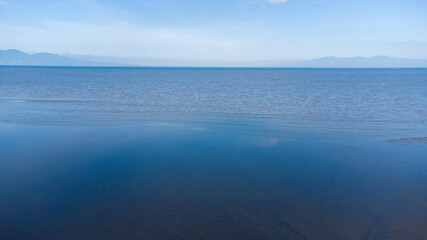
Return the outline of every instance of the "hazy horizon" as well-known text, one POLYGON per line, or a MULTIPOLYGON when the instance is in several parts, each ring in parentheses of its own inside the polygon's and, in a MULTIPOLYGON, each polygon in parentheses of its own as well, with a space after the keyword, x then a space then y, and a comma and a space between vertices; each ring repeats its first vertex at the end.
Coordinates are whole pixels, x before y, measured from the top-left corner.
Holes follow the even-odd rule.
POLYGON ((59 55, 44 52, 40 53, 26 53, 16 49, 0 50, 0 65, 7 66, 21 65, 38 66, 94 66, 151 67, 238 67, 285 68, 293 67, 336 68, 427 68, 427 59, 411 59, 395 58, 387 56, 375 56, 368 58, 358 56, 347 58, 339 58, 334 56, 330 56, 317 59, 278 61, 199 61, 160 59, 141 59, 135 60, 123 58, 107 57, 101 57, 86 55, 81 56, 71 55, 59 55))
POLYGON ((92 0, 91 1, 69 0, 58 1, 46 0, 34 2, 26 0, 20 1, 0 0, 0 49, 18 49, 28 53, 47 52, 85 60, 109 59, 121 63, 139 65, 155 65, 159 62, 167 61, 171 64, 191 63, 215 63, 215 65, 226 65, 231 62, 285 62, 315 59, 329 56, 344 57, 359 56, 363 57, 382 56, 411 59, 427 59, 427 32, 423 30, 427 24, 427 17, 424 13, 427 8, 427 3, 419 0, 400 1, 298 0, 246 0, 203 2, 192 0, 179 1, 169 0, 158 2, 129 0, 120 2, 92 0))

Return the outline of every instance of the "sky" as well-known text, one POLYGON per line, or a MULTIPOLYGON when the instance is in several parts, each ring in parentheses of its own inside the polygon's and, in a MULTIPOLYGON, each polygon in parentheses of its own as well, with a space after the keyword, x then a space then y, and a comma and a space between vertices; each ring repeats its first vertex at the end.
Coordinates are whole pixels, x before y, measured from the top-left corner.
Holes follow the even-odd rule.
POLYGON ((119 1, 113 0, 0 0, 0 49, 18 49, 28 53, 45 52, 84 57, 91 56, 108 59, 121 59, 126 62, 137 63, 163 60, 174 61, 238 62, 253 61, 285 61, 311 59, 329 56, 343 57, 364 56, 389 56, 403 58, 427 59, 427 1, 423 0, 210 0, 123 0, 119 1))

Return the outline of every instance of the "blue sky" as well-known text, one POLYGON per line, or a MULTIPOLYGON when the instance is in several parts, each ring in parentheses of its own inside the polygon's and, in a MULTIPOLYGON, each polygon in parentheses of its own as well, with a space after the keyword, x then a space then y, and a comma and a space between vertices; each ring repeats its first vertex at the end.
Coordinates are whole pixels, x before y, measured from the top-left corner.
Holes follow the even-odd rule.
POLYGON ((283 61, 335 56, 341 57, 386 55, 395 57, 427 59, 427 1, 423 0, 248 0, 164 0, 160 1, 128 0, 115 1, 111 0, 0 0, 0 49, 18 49, 28 52, 51 52, 61 54, 103 56, 113 57, 137 62, 146 59, 165 59, 175 61, 208 61, 217 62, 250 61, 283 61))

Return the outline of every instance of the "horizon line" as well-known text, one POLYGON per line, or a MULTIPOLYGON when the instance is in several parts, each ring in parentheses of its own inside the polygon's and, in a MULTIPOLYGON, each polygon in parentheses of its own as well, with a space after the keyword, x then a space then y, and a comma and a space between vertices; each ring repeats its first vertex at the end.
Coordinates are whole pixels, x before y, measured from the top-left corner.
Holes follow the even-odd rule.
POLYGON ((74 66, 66 65, 4 65, 0 64, 0 68, 102 68, 106 69, 110 68, 133 69, 279 69, 277 70, 284 69, 330 69, 328 70, 335 69, 339 70, 352 69, 427 69, 427 65, 426 67, 259 67, 241 66, 237 67, 227 66, 134 66, 136 65, 122 66, 98 65, 97 66, 83 65, 72 65, 74 66))

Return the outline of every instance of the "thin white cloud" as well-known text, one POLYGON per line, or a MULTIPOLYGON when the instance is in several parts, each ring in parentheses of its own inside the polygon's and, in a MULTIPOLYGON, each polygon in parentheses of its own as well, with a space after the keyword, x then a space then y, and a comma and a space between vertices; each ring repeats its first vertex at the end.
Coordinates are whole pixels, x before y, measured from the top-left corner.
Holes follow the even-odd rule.
POLYGON ((273 4, 280 4, 287 3, 288 0, 267 0, 268 3, 273 4))

